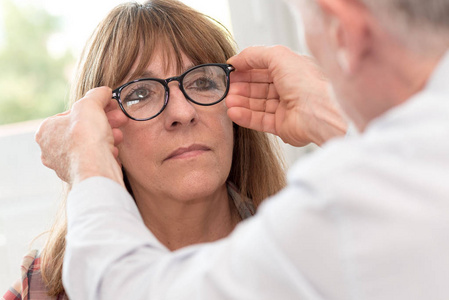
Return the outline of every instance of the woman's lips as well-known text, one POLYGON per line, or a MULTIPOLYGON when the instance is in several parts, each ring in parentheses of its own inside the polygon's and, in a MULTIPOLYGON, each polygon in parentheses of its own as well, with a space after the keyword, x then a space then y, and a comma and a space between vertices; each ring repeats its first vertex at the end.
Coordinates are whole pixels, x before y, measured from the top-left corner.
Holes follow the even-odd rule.
POLYGON ((193 145, 186 147, 181 147, 172 152, 165 160, 176 159, 188 158, 196 156, 201 154, 206 151, 210 151, 210 148, 206 146, 198 144, 193 144, 193 145))

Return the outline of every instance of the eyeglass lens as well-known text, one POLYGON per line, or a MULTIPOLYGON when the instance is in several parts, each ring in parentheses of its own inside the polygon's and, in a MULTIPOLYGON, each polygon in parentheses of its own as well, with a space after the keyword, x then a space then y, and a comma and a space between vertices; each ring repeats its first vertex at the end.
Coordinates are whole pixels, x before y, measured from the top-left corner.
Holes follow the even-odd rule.
MULTIPOLYGON (((181 89, 186 97, 199 104, 208 105, 213 104, 221 100, 224 96, 227 90, 227 78, 225 70, 219 66, 204 66, 188 71, 181 80, 181 89)), ((149 79, 131 83, 122 89, 120 93, 120 98, 124 109, 130 116, 136 119, 147 119, 159 114, 164 107, 166 94, 164 85, 158 81, 149 79)))

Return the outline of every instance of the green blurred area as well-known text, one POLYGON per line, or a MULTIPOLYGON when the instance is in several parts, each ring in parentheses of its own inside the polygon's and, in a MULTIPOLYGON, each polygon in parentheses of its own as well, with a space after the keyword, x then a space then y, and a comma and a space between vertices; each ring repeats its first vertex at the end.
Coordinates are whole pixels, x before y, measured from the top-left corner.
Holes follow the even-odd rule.
POLYGON ((71 75, 71 69, 74 63, 73 53, 67 51, 56 57, 49 52, 47 45, 50 37, 61 29, 61 20, 40 8, 29 6, 20 6, 9 0, 0 0, 0 12, 2 16, 0 48, 0 124, 5 124, 47 117, 65 110, 68 97, 69 86, 68 79, 71 75))

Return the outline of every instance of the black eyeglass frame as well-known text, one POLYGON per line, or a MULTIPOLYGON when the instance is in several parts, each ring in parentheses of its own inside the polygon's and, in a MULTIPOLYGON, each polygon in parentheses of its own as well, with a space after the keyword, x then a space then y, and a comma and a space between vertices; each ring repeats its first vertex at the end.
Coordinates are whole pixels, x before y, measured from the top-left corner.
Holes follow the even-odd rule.
POLYGON ((178 81, 178 86, 181 91, 186 98, 193 103, 202 106, 211 106, 216 104, 222 101, 227 95, 229 91, 230 85, 230 73, 236 69, 231 64, 215 63, 209 63, 195 66, 189 69, 179 76, 176 76, 165 79, 155 78, 142 78, 131 81, 124 84, 112 91, 112 98, 117 101, 123 113, 129 118, 136 121, 145 121, 150 120, 156 117, 162 113, 166 107, 168 103, 170 94, 168 84, 173 81, 178 81), (165 92, 165 97, 164 104, 159 112, 155 115, 148 118, 141 119, 130 116, 126 111, 122 103, 120 96, 122 90, 131 84, 147 80, 156 81, 160 83, 164 86, 165 92), (185 91, 182 82, 185 76, 192 71, 202 67, 206 67, 209 66, 217 66, 221 68, 225 71, 226 77, 226 89, 223 96, 218 100, 214 102, 205 104, 204 103, 200 103, 192 99, 185 91))

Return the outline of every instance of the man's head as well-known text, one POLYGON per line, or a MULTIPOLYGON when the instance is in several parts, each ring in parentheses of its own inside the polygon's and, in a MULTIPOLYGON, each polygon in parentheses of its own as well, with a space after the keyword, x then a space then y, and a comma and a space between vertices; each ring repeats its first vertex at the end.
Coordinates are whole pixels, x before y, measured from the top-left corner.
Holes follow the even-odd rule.
POLYGON ((405 101, 424 87, 436 63, 449 47, 449 0, 289 0, 300 9, 303 17, 308 45, 311 51, 330 78, 335 94, 343 109, 362 131, 369 122, 391 108, 405 101))
POLYGON ((419 0, 360 0, 364 5, 372 11, 381 22, 385 28, 404 44, 416 51, 431 52, 435 50, 438 51, 443 47, 447 48, 449 41, 449 1, 445 0, 429 0, 425 1, 419 0))

